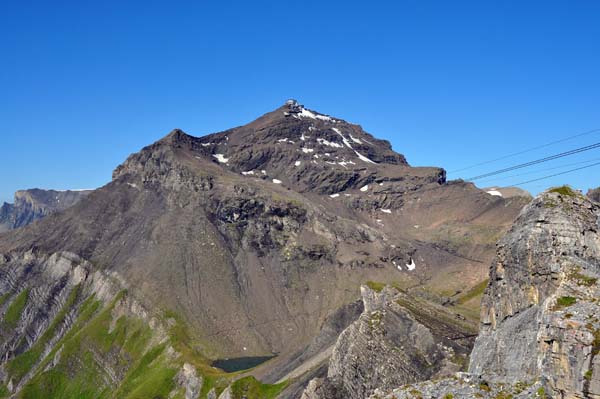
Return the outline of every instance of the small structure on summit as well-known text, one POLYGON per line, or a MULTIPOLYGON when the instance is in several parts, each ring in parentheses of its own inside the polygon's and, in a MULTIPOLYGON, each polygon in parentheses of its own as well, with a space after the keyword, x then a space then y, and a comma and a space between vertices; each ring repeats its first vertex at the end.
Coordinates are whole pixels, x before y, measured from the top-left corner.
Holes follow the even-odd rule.
POLYGON ((303 106, 296 101, 298 100, 292 99, 288 99, 284 104, 288 107, 288 111, 284 112, 284 116, 288 116, 292 114, 297 114, 302 112, 303 106))

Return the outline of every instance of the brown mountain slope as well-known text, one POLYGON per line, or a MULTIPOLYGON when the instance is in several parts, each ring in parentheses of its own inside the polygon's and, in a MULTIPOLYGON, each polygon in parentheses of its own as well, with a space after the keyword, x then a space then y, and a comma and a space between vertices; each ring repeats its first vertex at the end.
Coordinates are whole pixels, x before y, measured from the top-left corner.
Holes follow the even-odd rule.
POLYGON ((524 204, 524 199, 494 197, 465 182, 446 182, 442 168, 410 168, 403 156, 393 152, 388 142, 376 139, 358 126, 312 112, 292 102, 247 125, 197 139, 178 130, 133 155, 115 170, 112 181, 65 211, 50 216, 36 224, 0 236, 0 253, 15 254, 32 250, 40 255, 69 250, 120 280, 147 308, 172 309, 190 325, 198 350, 210 357, 261 355, 275 353, 281 355, 256 373, 269 372, 310 342, 329 313, 359 298, 359 285, 369 280, 391 282, 449 297, 484 280, 496 238, 508 227, 524 204))

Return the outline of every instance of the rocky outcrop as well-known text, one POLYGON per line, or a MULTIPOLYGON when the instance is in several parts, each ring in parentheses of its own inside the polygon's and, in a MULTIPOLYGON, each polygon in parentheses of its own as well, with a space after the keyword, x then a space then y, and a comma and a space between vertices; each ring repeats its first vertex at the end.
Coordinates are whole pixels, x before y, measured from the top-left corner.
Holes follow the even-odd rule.
POLYGON ((452 374, 460 369, 470 348, 469 332, 459 321, 442 311, 434 317, 428 318, 426 312, 415 311, 423 304, 416 304, 411 298, 394 288, 386 287, 378 291, 362 285, 361 289, 364 305, 364 311, 357 321, 351 324, 339 337, 330 358, 327 378, 312 380, 303 394, 303 399, 324 398, 365 398, 374 393, 376 389, 387 390, 403 385, 452 374), (415 305, 412 310, 409 304, 415 305))
POLYGON ((387 393, 379 391, 368 398, 371 399, 470 399, 474 398, 485 399, 550 399, 546 394, 543 388, 539 383, 528 384, 526 383, 517 383, 513 385, 501 383, 492 383, 485 380, 478 376, 465 373, 459 373, 451 378, 433 381, 427 381, 395 389, 387 393))
MULTIPOLYGON (((448 398, 461 399, 474 398, 600 398, 600 306, 597 301, 600 296, 600 206, 569 187, 559 187, 540 194, 523 210, 506 236, 498 243, 497 254, 490 271, 490 281, 482 301, 480 332, 471 355, 469 373, 459 373, 450 377, 390 389, 384 384, 375 390, 370 399, 448 398)), ((311 395, 321 385, 318 381, 310 385, 306 392, 311 395)))
POLYGON ((525 208, 507 235, 499 242, 497 256, 490 271, 490 282, 482 299, 481 330, 471 357, 470 372, 481 375, 490 380, 511 383, 542 379, 545 387, 552 397, 599 397, 600 370, 596 356, 599 349, 600 326, 597 316, 600 312, 597 302, 600 292, 600 285, 596 282, 600 274, 600 206, 568 187, 561 187, 544 192, 525 208))
POLYGON ((587 195, 589 198, 596 202, 600 202, 600 188, 594 188, 596 189, 592 189, 588 190, 587 195))
POLYGON ((69 208, 91 192, 90 190, 68 190, 64 191, 33 189, 21 190, 15 193, 13 204, 5 203, 0 207, 0 232, 6 231, 21 227, 56 212, 69 208))
POLYGON ((202 388, 203 381, 202 377, 198 375, 197 370, 192 365, 188 363, 184 363, 181 369, 176 377, 177 384, 184 390, 184 399, 198 399, 202 388))

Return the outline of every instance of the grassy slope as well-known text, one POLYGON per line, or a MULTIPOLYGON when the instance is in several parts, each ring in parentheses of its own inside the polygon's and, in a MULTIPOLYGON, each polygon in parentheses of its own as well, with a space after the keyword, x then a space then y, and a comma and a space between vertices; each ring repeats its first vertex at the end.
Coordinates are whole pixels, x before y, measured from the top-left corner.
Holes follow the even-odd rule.
MULTIPOLYGON (((193 364, 202 376, 204 381, 201 398, 205 398, 212 387, 220 394, 235 378, 237 374, 225 374, 209 366, 208 360, 192 349, 194 345, 184 323, 173 313, 166 314, 170 327, 168 338, 159 342, 154 331, 142 320, 135 317, 115 316, 114 308, 128 293, 123 292, 107 305, 92 297, 83 300, 80 288, 76 287, 69 296, 63 308, 56 316, 46 331, 29 350, 18 355, 7 363, 6 369, 14 385, 32 370, 34 375, 17 397, 31 399, 41 398, 50 399, 122 398, 126 399, 167 398, 171 392, 176 391, 175 398, 184 398, 183 389, 177 387, 175 377, 184 361, 193 364), (53 338, 73 308, 79 308, 76 320, 64 337, 44 357, 44 349, 53 338), (174 348, 178 353, 174 354, 168 347, 174 348)), ((286 385, 264 385, 252 377, 246 377, 234 383, 232 387, 233 398, 274 398, 286 385)), ((7 325, 16 325, 26 304, 28 293, 26 289, 14 299, 3 322, 7 325)), ((0 397, 8 397, 8 392, 5 386, 0 386, 0 397)))

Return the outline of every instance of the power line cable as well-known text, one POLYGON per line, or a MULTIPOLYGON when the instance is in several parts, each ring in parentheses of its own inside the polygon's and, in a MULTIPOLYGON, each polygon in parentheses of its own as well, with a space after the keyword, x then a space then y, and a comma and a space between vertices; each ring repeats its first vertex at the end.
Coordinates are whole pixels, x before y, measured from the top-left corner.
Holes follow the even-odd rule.
POLYGON ((576 162, 562 165, 550 168, 546 168, 528 172, 521 173, 500 177, 495 177, 478 182, 481 183, 486 182, 491 182, 501 180, 505 180, 510 178, 528 175, 544 172, 551 170, 554 170, 568 167, 576 165, 580 165, 589 163, 600 160, 600 158, 595 158, 584 161, 576 162))
POLYGON ((562 175, 576 171, 588 168, 595 166, 600 165, 600 162, 598 162, 593 164, 581 167, 558 173, 549 175, 542 177, 522 182, 512 185, 511 187, 522 185, 529 183, 538 181, 557 176, 562 175))
POLYGON ((519 169, 560 158, 590 150, 600 147, 600 143, 596 143, 583 147, 577 148, 572 150, 557 154, 546 157, 536 160, 512 166, 480 175, 476 176, 466 179, 467 181, 471 181, 480 179, 486 177, 492 176, 514 170, 519 169))
POLYGON ((548 143, 538 146, 533 147, 520 151, 496 158, 491 160, 485 161, 478 163, 462 168, 453 170, 447 173, 454 173, 474 168, 480 166, 492 163, 509 158, 526 153, 534 151, 539 149, 544 148, 580 137, 595 133, 600 132, 600 129, 594 129, 588 131, 548 143))

